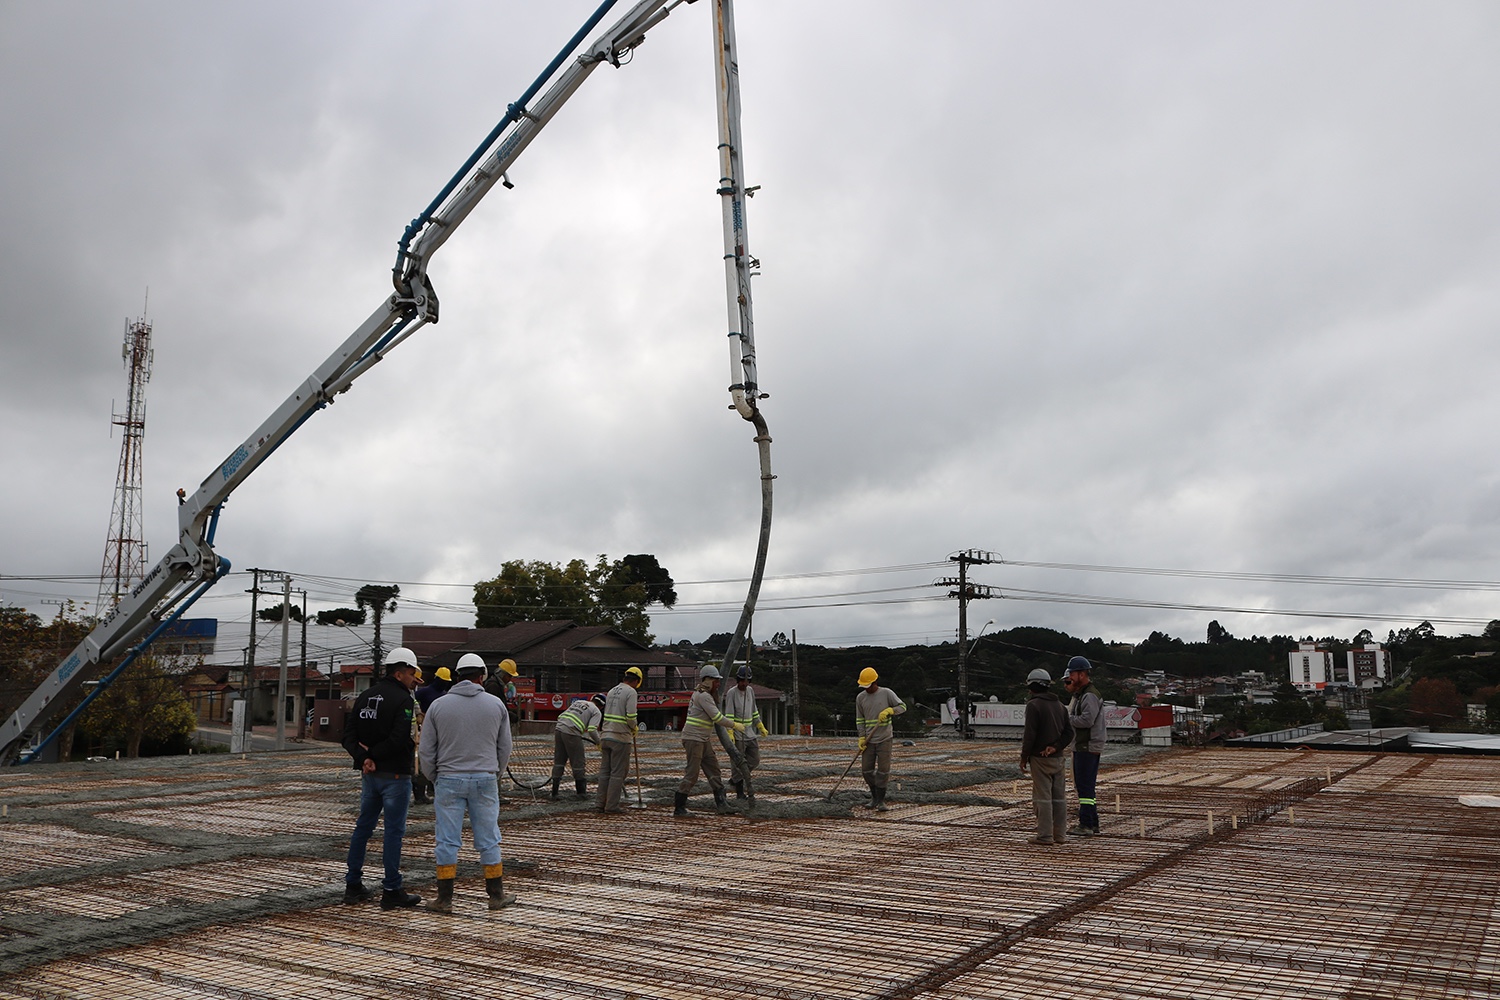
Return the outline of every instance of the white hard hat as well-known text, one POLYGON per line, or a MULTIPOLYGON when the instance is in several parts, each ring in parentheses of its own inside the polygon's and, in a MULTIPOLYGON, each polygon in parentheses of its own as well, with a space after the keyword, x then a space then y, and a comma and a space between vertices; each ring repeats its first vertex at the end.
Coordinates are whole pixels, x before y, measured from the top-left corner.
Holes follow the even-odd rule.
POLYGON ((704 666, 700 669, 699 676, 700 680, 711 679, 721 679, 722 676, 717 668, 710 664, 704 666))
POLYGON ((414 668, 418 667, 417 658, 413 651, 405 647, 397 647, 390 652, 386 658, 386 663, 393 670, 397 665, 404 664, 414 668))
POLYGON ((1036 668, 1029 673, 1027 679, 1028 686, 1048 686, 1052 683, 1052 679, 1048 671, 1043 668, 1036 668))
POLYGON ((469 674, 482 674, 486 672, 486 666, 479 654, 465 653, 459 660, 455 668, 455 672, 460 675, 469 674))

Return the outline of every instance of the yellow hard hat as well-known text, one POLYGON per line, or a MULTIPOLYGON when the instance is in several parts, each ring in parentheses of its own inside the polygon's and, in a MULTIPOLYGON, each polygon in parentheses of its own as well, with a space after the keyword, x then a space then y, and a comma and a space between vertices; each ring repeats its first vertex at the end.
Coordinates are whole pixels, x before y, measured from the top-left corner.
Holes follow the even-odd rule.
POLYGON ((625 671, 625 677, 633 677, 638 681, 643 681, 643 676, 642 671, 637 667, 632 666, 625 671))
POLYGON ((435 672, 436 679, 444 681, 451 681, 452 677, 450 669, 447 667, 439 667, 435 672))
POLYGON ((512 677, 517 676, 518 671, 516 662, 513 659, 507 658, 501 661, 498 665, 499 669, 506 674, 512 677))
POLYGON ((878 672, 872 667, 866 667, 861 671, 858 681, 858 686, 863 687, 867 687, 878 680, 878 672))

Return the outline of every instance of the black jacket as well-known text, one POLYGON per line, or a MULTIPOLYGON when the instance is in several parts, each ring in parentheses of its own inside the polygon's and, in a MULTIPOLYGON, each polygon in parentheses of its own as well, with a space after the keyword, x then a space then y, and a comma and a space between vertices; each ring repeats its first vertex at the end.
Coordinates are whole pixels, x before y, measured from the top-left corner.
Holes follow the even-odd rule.
POLYGON ((414 701, 406 687, 394 679, 386 678, 375 684, 359 696, 345 724, 343 745, 353 759, 353 766, 359 770, 367 758, 374 760, 377 772, 401 775, 413 774, 415 746, 412 736, 414 701))
POLYGON ((1069 721, 1067 711, 1054 692, 1046 691, 1032 696, 1026 705, 1021 753, 1022 763, 1028 762, 1030 758, 1043 756, 1043 751, 1050 746, 1054 751, 1053 757, 1060 757, 1073 740, 1074 731, 1069 721))

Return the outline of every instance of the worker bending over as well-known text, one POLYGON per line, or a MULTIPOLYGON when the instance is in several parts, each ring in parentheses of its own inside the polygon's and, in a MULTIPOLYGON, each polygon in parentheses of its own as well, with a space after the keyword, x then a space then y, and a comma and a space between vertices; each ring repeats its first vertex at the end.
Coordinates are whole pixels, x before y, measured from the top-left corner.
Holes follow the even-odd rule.
POLYGON ((484 871, 489 910, 498 910, 514 902, 516 896, 504 893, 499 814, 498 775, 506 768, 513 745, 505 703, 483 689, 486 668, 480 656, 470 653, 461 657, 455 671, 459 681, 442 697, 433 702, 427 714, 420 753, 424 773, 432 775, 434 783, 434 826, 437 897, 427 908, 440 913, 451 913, 464 816, 468 812, 474 846, 479 852, 484 871))
POLYGON ((856 718, 862 774, 871 794, 870 808, 883 812, 887 810, 885 799, 891 765, 891 748, 894 741, 893 716, 905 713, 906 705, 891 689, 879 687, 877 670, 867 666, 859 675, 858 684, 862 689, 856 698, 856 718))
POLYGON ((727 691, 724 698, 723 710, 730 720, 745 727, 743 732, 737 731, 734 737, 734 744, 739 756, 737 761, 732 761, 732 776, 737 798, 746 798, 745 785, 752 770, 758 765, 760 758, 759 737, 769 734, 759 715, 754 688, 750 683, 751 669, 748 664, 739 667, 736 672, 736 684, 727 691))
POLYGON ((683 729, 682 742, 686 758, 685 773, 674 797, 674 816, 687 816, 686 803, 701 770, 706 776, 712 790, 717 812, 730 812, 719 767, 713 745, 714 727, 721 726, 737 734, 745 732, 745 724, 732 721, 718 708, 715 696, 722 677, 717 668, 706 664, 700 671, 698 684, 690 701, 683 729))
POLYGON ((602 715, 600 750, 600 781, 597 799, 599 811, 606 813, 621 813, 620 799, 629 770, 632 749, 638 727, 637 712, 637 691, 643 680, 641 669, 631 666, 625 672, 624 679, 606 694, 602 715))
POLYGON ((551 781, 551 799, 558 799, 560 781, 566 764, 571 766, 577 797, 586 797, 586 762, 585 739, 598 746, 600 742, 599 726, 603 719, 602 710, 606 703, 606 696, 600 692, 589 699, 575 699, 559 716, 554 729, 554 757, 551 781))

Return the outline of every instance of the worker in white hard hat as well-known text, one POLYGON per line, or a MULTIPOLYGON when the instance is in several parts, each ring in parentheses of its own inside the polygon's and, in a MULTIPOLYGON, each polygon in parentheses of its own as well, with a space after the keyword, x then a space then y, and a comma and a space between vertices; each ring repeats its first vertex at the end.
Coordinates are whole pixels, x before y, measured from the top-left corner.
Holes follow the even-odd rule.
POLYGON ((722 776, 714 748, 715 726, 723 727, 733 735, 745 732, 745 725, 731 720, 718 707, 716 695, 722 676, 714 665, 705 665, 699 671, 699 682, 690 700, 682 733, 682 742, 686 759, 685 771, 674 797, 674 816, 687 816, 687 799, 697 781, 700 771, 706 776, 712 791, 717 812, 732 812, 728 805, 722 776))
POLYGON ((464 653, 454 670, 459 682, 430 708, 420 752, 424 771, 432 775, 435 785, 434 833, 437 897, 427 908, 440 913, 451 913, 464 818, 467 811, 474 845, 483 867, 489 910, 498 910, 514 902, 516 897, 504 891, 499 814, 498 776, 507 766, 513 745, 505 703, 483 688, 487 668, 479 655, 464 653))
POLYGON ((887 810, 885 801, 891 765, 891 751, 894 741, 893 717, 905 713, 907 706, 891 689, 880 687, 878 672, 872 667, 865 667, 858 677, 858 685, 861 689, 856 698, 856 722, 859 739, 862 775, 871 793, 870 808, 883 812, 887 810))
POLYGON ((1052 678, 1045 669, 1037 668, 1028 674, 1027 683, 1031 696, 1026 705, 1020 756, 1020 771, 1025 776, 1030 770, 1034 811, 1036 816, 1036 833, 1031 842, 1046 845, 1065 843, 1067 819, 1065 753, 1075 736, 1066 709, 1051 688, 1052 678))
MULTIPOLYGON (((734 736, 735 746, 746 773, 758 766, 760 758, 759 737, 769 734, 759 714, 754 687, 751 683, 752 672, 749 664, 739 665, 735 673, 735 684, 728 689, 724 696, 723 710, 732 722, 741 723, 745 728, 734 736)), ((733 784, 737 799, 746 798, 745 785, 747 774, 742 772, 739 765, 732 765, 733 784)))
POLYGON ((602 714, 600 749, 600 779, 597 801, 599 811, 611 814, 623 812, 620 800, 629 771, 632 750, 638 728, 637 711, 637 690, 644 681, 640 668, 632 666, 625 671, 622 681, 608 692, 602 714))
POLYGON ((367 845, 377 822, 384 818, 383 858, 385 874, 382 884, 381 909, 409 908, 421 902, 420 897, 403 890, 400 859, 412 789, 411 784, 415 753, 415 703, 411 694, 423 677, 414 653, 402 646, 388 654, 385 675, 357 698, 345 727, 343 743, 361 774, 360 808, 348 849, 344 904, 362 903, 374 894, 361 883, 367 845))
POLYGON ((571 766, 577 797, 586 797, 586 759, 585 740, 598 746, 600 742, 599 727, 603 720, 602 712, 607 700, 605 694, 596 694, 589 698, 575 699, 560 713, 554 728, 554 756, 551 780, 551 799, 558 799, 559 787, 565 766, 571 766))

